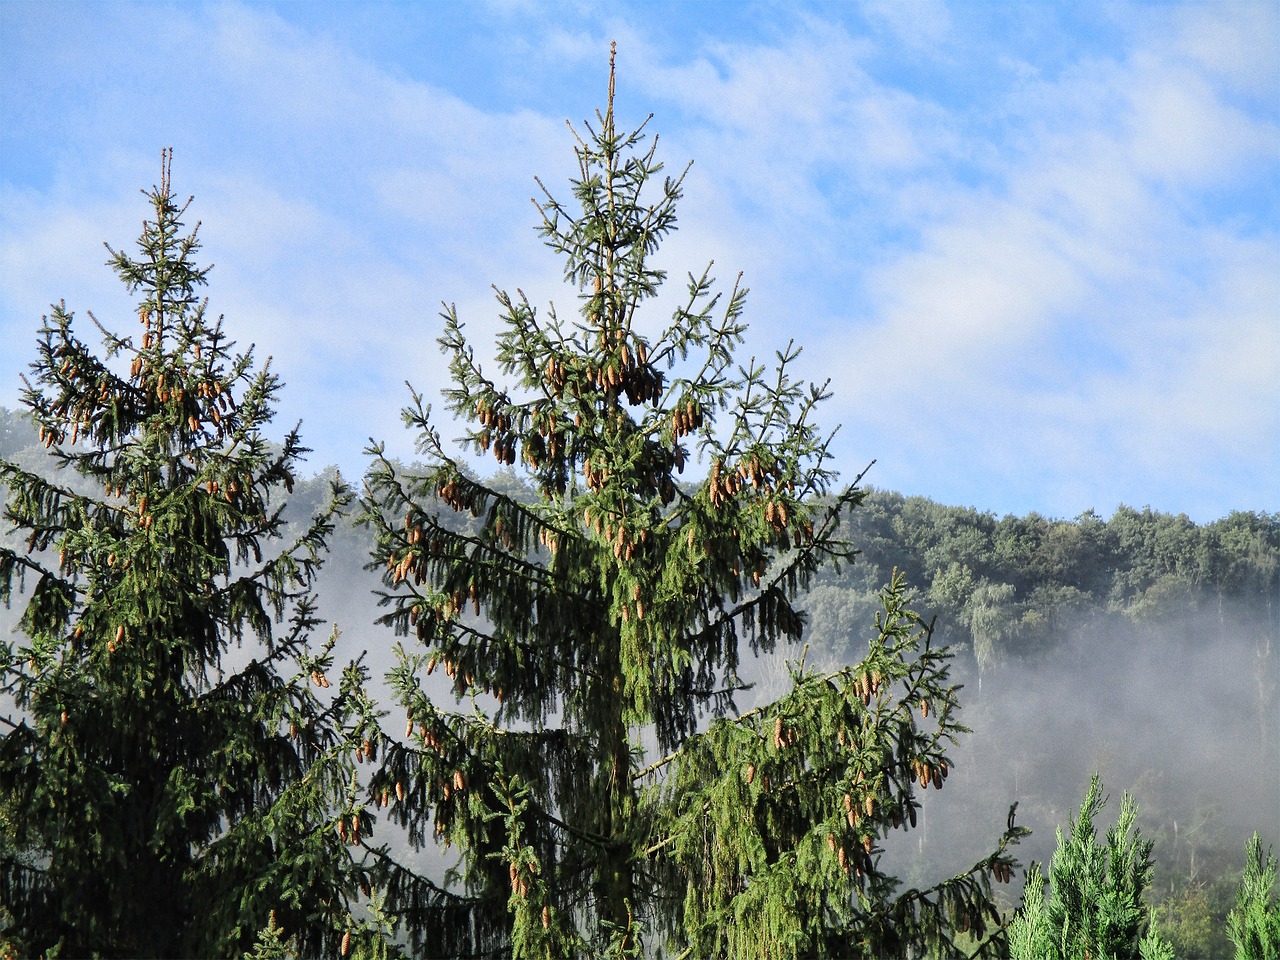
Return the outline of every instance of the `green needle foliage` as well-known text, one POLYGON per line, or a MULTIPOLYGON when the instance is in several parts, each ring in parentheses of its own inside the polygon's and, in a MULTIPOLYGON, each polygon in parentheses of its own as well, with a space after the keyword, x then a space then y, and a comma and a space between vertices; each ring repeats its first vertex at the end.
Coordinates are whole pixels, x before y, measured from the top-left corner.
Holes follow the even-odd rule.
POLYGON ((1058 829, 1058 845, 1050 865, 1051 897, 1044 897, 1044 879, 1038 865, 1033 865, 1027 880, 1024 903, 1008 932, 1013 960, 1165 960, 1173 954, 1155 930, 1150 911, 1142 898, 1153 871, 1150 857, 1153 841, 1143 839, 1135 824, 1139 807, 1130 795, 1123 796, 1117 823, 1107 831, 1105 845, 1099 844, 1093 821, 1106 802, 1098 775, 1094 775, 1077 818, 1071 822, 1067 838, 1058 829))
POLYGON ((1014 825, 1013 810, 997 849, 985 861, 931 888, 904 890, 882 861, 880 841, 891 831, 916 827, 919 790, 942 788, 952 766, 945 749, 966 729, 956 722, 957 688, 948 683, 949 651, 934 648, 930 629, 911 608, 900 576, 886 588, 866 657, 857 665, 826 674, 794 670, 792 690, 779 700, 730 720, 718 721, 654 767, 671 762, 672 772, 657 789, 657 843, 670 887, 683 892, 681 933, 694 957, 958 957, 970 951, 1000 955, 1004 950, 1003 920, 992 899, 991 881, 1008 882, 1017 863, 1008 851, 1027 831, 1014 825))
POLYGON ((286 542, 282 507, 304 449, 295 430, 275 449, 264 438, 280 381, 248 353, 237 353, 198 295, 209 271, 193 262, 199 245, 170 189, 168 154, 134 255, 111 250, 110 264, 138 302, 139 332, 114 332, 93 318, 105 349, 97 353, 77 335, 72 314, 59 304, 45 320, 23 400, 57 469, 33 473, 0 461, 14 545, 0 548, 0 599, 24 601, 20 636, 0 645, 3 706, 0 746, 0 885, 14 940, 35 953, 59 949, 68 956, 236 956, 253 945, 259 931, 290 939, 307 953, 337 952, 363 877, 333 825, 353 796, 354 758, 376 720, 362 691, 363 670, 352 664, 328 692, 332 642, 311 646, 315 619, 308 589, 347 491, 336 482, 329 503, 295 542, 286 542))
POLYGON ((854 485, 833 495, 825 436, 814 420, 826 390, 794 379, 795 347, 778 353, 776 366, 736 365, 746 290, 718 292, 708 270, 692 275, 668 325, 652 336, 646 317, 667 275, 652 260, 673 227, 683 176, 666 177, 644 132, 615 128, 612 65, 608 108, 578 141, 572 206, 544 191, 541 229, 580 305, 576 319, 538 313, 522 294, 499 293, 498 380, 486 374, 453 308, 446 309, 441 344, 450 368, 447 407, 465 431, 462 448, 520 470, 535 490, 532 498, 511 495, 509 482, 479 482, 441 439, 440 427, 416 392, 405 417, 427 462, 405 470, 374 445, 362 516, 377 534, 374 566, 385 574, 385 621, 404 637, 390 683, 408 721, 404 741, 389 745, 370 789, 418 847, 437 839, 461 851, 454 883, 442 887, 404 871, 383 851, 390 908, 405 921, 420 954, 434 956, 639 957, 664 945, 684 957, 873 957, 932 949, 947 955, 959 930, 997 947, 1002 933, 989 884, 1008 879, 1014 863, 1005 849, 1023 833, 1011 822, 995 853, 969 870, 929 890, 901 890, 882 864, 880 841, 890 830, 915 827, 918 788, 941 787, 950 767, 945 748, 961 731, 946 661, 895 578, 863 663, 828 675, 795 669, 789 695, 738 716, 740 648, 757 655, 802 639, 806 620, 794 602, 820 568, 853 555, 834 535, 840 515, 863 498, 854 485), (441 672, 457 706, 440 703, 441 672), (680 479, 694 461, 704 478, 680 479))
POLYGON ((1280 902, 1272 894, 1277 875, 1277 861, 1269 849, 1264 859, 1260 836, 1255 832, 1247 843, 1245 869, 1237 891, 1236 906, 1227 917, 1227 934, 1236 949, 1235 960, 1264 960, 1280 956, 1280 902))

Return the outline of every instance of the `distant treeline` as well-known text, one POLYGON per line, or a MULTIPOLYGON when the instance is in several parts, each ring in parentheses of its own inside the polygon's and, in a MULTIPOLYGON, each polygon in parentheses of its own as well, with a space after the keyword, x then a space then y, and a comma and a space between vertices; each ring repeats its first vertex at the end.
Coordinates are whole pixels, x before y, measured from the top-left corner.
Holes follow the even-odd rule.
POLYGON ((1239 511, 1206 525, 1197 525, 1185 515, 1119 506, 1108 520, 1091 511, 1071 520, 1050 519, 1036 514, 1000 517, 970 508, 948 506, 923 498, 873 489, 845 523, 847 536, 862 553, 850 570, 825 572, 809 603, 815 636, 853 641, 862 634, 875 591, 897 567, 936 617, 939 634, 951 642, 969 645, 983 668, 1008 657, 1027 658, 1044 653, 1081 624, 1103 616, 1137 627, 1178 624, 1200 631, 1216 622, 1223 631, 1256 633, 1259 640, 1275 639, 1280 620, 1280 514, 1239 511))
MULTIPOLYGON (((860 552, 854 565, 824 569, 805 606, 812 621, 812 640, 835 655, 862 642, 878 608, 878 592, 896 569, 903 573, 924 609, 936 617, 939 637, 969 649, 982 670, 1008 659, 1028 659, 1047 653, 1079 627, 1106 618, 1133 627, 1190 632, 1212 629, 1251 636, 1268 648, 1280 638, 1280 513, 1239 511, 1202 526, 1182 515, 1120 505, 1108 520, 1092 510, 1070 520, 1047 518, 1036 513, 1015 516, 941 504, 930 499, 871 488, 859 508, 845 518, 843 534, 860 552)), ((37 464, 43 456, 34 430, 20 412, 0 407, 0 457, 37 464)), ((367 561, 360 535, 352 529, 340 533, 330 565, 349 571, 367 561)), ((303 483, 289 509, 303 515, 328 489, 324 474, 303 483)), ((522 481, 512 474, 495 480, 518 497, 522 481)))

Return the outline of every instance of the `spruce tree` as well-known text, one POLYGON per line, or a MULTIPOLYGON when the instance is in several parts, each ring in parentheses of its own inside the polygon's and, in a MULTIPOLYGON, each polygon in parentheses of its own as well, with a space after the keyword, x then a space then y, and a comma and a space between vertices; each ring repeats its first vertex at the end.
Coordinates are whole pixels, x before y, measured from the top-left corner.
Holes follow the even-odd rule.
POLYGON ((1263 960, 1280 956, 1280 902, 1273 893, 1277 875, 1277 860, 1268 849, 1264 858, 1261 837, 1255 832, 1247 843, 1245 869, 1237 889, 1236 904, 1227 916, 1227 933, 1236 951, 1236 960, 1263 960))
POLYGON ((1022 908, 1010 927, 1011 956, 1016 960, 1166 960, 1173 954, 1155 928, 1150 908, 1143 902, 1143 893, 1152 878, 1151 840, 1144 839, 1136 825, 1138 806, 1130 795, 1123 795, 1118 820, 1107 832, 1105 845, 1099 843, 1093 821, 1107 801, 1098 774, 1094 775, 1077 817, 1070 823, 1067 837, 1058 829, 1057 847, 1050 864, 1051 896, 1044 896, 1045 880, 1037 864, 1029 872, 1022 908))
POLYGON ((521 294, 497 293, 503 327, 495 350, 500 376, 486 372, 455 310, 446 306, 441 346, 448 360, 447 408, 465 432, 460 449, 445 443, 442 424, 416 391, 404 415, 426 461, 405 469, 374 444, 362 515, 377 535, 373 564, 385 577, 386 622, 404 637, 390 683, 407 720, 404 740, 390 745, 369 790, 419 848, 436 838, 461 852, 453 884, 435 884, 381 849, 392 911, 404 918, 418 952, 430 956, 642 956, 664 945, 683 957, 877 956, 953 949, 963 930, 979 946, 998 945, 1001 932, 990 883, 1010 878, 1014 821, 987 860, 928 890, 903 890, 882 861, 881 841, 891 830, 915 827, 920 789, 941 787, 951 769, 946 747, 962 731, 946 659, 895 578, 862 663, 826 674, 795 664, 791 691, 778 701, 737 713, 741 659, 802 640, 806 620, 796 601, 820 566, 849 559, 853 550, 834 536, 838 518, 864 496, 854 485, 837 492, 817 414, 827 390, 795 379, 796 347, 778 352, 776 365, 736 364, 746 292, 739 282, 720 292, 708 269, 692 275, 669 324, 653 336, 646 318, 667 275, 653 262, 660 243, 674 228, 684 175, 661 178, 655 138, 614 126, 612 62, 608 106, 575 140, 579 168, 568 205, 542 187, 541 230, 579 304, 576 319, 540 312, 521 294), (517 496, 509 483, 478 480, 465 457, 488 454, 529 481, 532 496, 517 496), (441 670, 456 702, 427 693, 441 670))
POLYGON ((20 540, 0 549, 0 599, 23 603, 19 634, 0 645, 4 716, 0 718, 0 888, 9 916, 8 938, 32 952, 60 951, 63 956, 234 956, 253 945, 261 929, 281 933, 309 953, 338 952, 364 877, 334 825, 350 836, 362 828, 344 818, 354 796, 353 772, 375 723, 358 664, 332 677, 332 642, 313 644, 317 622, 309 586, 337 514, 351 498, 342 483, 295 541, 286 540, 282 514, 303 448, 296 428, 274 447, 265 436, 281 382, 248 351, 240 353, 199 295, 209 272, 193 259, 200 245, 171 189, 168 153, 134 254, 109 249, 110 265, 138 302, 134 332, 114 330, 92 318, 103 348, 91 348, 63 303, 45 318, 23 399, 49 455, 49 470, 31 471, 0 460, 0 485, 8 488, 5 514, 20 540))

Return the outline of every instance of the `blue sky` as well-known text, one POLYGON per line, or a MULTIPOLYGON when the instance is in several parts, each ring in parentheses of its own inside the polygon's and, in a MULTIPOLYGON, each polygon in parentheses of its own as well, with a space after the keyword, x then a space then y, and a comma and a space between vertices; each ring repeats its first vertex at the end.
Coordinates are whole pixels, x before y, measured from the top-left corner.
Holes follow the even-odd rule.
POLYGON ((571 308, 558 263, 534 233, 534 175, 565 197, 573 147, 567 127, 603 105, 609 40, 619 42, 617 111, 624 122, 650 114, 670 167, 693 160, 677 233, 661 254, 675 278, 714 259, 718 276, 750 286, 748 353, 769 357, 792 337, 805 346, 804 374, 834 389, 824 417, 838 432, 836 465, 849 480, 874 457, 870 484, 985 510, 1066 517, 1147 504, 1207 522, 1235 509, 1280 510, 1280 5, 1270 2, 1103 4, 890 2, 782 3, 44 3, 0 2, 0 405, 15 407, 40 318, 55 300, 128 330, 130 301, 105 265, 102 243, 131 244, 145 210, 139 191, 157 181, 161 148, 173 146, 175 190, 194 196, 211 273, 210 302, 242 345, 253 341, 286 381, 279 423, 301 419, 315 469, 333 462, 358 475, 370 435, 408 458, 414 446, 397 419, 408 380, 431 397, 442 384, 438 310, 448 300, 486 346, 497 328, 491 283, 571 308))

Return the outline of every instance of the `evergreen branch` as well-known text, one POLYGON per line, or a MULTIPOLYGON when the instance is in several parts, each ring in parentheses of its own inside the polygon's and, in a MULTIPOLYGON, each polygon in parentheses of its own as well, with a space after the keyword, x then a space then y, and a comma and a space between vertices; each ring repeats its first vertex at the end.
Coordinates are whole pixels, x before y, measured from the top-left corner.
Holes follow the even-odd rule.
MULTIPOLYGON (((730 623, 747 620, 747 616, 774 598, 785 598, 795 580, 797 572, 817 567, 816 555, 832 555, 834 542, 827 539, 826 534, 838 525, 841 513, 851 503, 856 502, 859 494, 855 484, 866 474, 865 469, 850 487, 828 507, 823 518, 812 539, 793 551, 787 563, 776 571, 750 600, 738 604, 727 611, 722 610, 717 618, 708 618, 708 622, 691 637, 710 636, 730 623)), ((840 555, 847 558, 849 553, 840 555)))
MULTIPOLYGON (((51 577, 59 579, 56 574, 28 556, 17 552, 9 548, 0 548, 0 570, 8 575, 11 568, 15 566, 37 573, 44 577, 51 577)), ((8 599, 6 590, 5 599, 8 599)))
POLYGON ((461 905, 481 903, 483 898, 467 897, 459 894, 437 884, 429 878, 404 865, 391 856, 386 845, 372 846, 362 838, 359 844, 365 851, 381 864, 388 868, 390 872, 405 877, 411 877, 414 883, 424 887, 440 898, 461 905))

